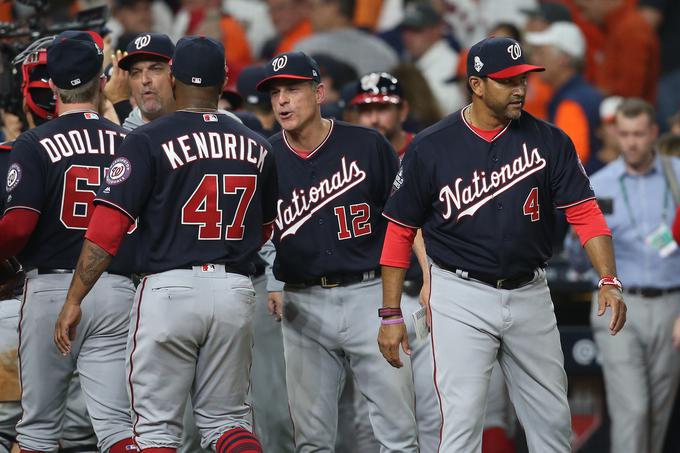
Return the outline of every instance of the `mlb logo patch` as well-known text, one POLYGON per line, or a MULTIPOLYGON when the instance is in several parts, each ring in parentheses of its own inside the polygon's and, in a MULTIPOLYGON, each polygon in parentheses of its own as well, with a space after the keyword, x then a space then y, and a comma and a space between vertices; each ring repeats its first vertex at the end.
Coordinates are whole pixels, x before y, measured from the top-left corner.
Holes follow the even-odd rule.
POLYGON ((217 115, 213 114, 209 114, 207 113, 203 115, 203 118, 204 122, 218 122, 218 120, 217 115))
POLYGON ((215 265, 213 264, 206 264, 202 265, 202 272, 215 272, 215 265))
POLYGON ((202 82, 202 78, 198 77, 192 77, 191 79, 193 84, 201 84, 202 82))
POLYGON ((99 117, 96 113, 90 112, 85 112, 84 115, 85 119, 90 120, 95 120, 99 119, 99 117))

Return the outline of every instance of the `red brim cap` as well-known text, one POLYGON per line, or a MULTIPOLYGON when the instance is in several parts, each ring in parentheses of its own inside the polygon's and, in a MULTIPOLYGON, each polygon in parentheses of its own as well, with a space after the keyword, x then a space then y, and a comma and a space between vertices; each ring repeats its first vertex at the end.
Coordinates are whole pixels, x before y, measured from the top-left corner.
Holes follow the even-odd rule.
POLYGON ((544 67, 526 64, 519 64, 521 65, 512 66, 497 72, 489 74, 487 74, 487 77, 495 79, 511 78, 529 72, 538 72, 545 71, 544 67))
POLYGON ((350 105, 377 104, 401 104, 401 99, 399 96, 367 93, 363 93, 356 96, 351 100, 350 105))
POLYGON ((285 74, 279 74, 281 75, 276 75, 268 77, 262 80, 255 86, 258 91, 267 91, 269 83, 273 80, 278 79, 306 80, 313 80, 313 77, 301 76, 285 74))

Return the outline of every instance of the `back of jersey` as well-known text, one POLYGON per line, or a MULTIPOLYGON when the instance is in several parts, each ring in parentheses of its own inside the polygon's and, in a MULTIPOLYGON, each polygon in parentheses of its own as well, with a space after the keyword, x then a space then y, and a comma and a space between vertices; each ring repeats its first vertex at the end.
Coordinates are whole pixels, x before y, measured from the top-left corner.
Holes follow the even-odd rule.
POLYGON ((178 111, 137 129, 127 136, 104 187, 99 193, 95 202, 113 206, 125 213, 132 219, 139 217, 140 246, 144 272, 152 273, 210 263, 224 264, 243 273, 252 273, 252 260, 262 241, 262 224, 274 221, 277 192, 276 174, 268 141, 224 114, 178 111), (122 169, 115 172, 114 167, 122 169))
MULTIPOLYGON (((108 167, 114 159, 116 150, 125 136, 124 130, 106 119, 101 119, 97 113, 90 111, 72 111, 23 134, 15 142, 11 155, 7 175, 5 212, 14 209, 28 209, 41 214, 37 226, 19 257, 25 267, 75 269, 92 211, 92 202, 108 171, 108 167)), ((130 257, 125 251, 111 267, 131 272, 130 257)))

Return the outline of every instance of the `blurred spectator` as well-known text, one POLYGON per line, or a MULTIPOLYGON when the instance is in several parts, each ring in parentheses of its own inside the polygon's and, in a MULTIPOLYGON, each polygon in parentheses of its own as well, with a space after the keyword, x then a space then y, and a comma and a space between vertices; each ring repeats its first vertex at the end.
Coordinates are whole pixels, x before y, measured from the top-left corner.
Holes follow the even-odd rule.
POLYGON ((341 97, 340 91, 345 84, 357 80, 358 75, 352 66, 324 54, 316 54, 310 56, 318 63, 321 73, 321 81, 325 84, 326 92, 324 103, 335 103, 339 101, 341 97))
POLYGON ((402 64, 389 71, 401 82, 403 89, 405 98, 409 105, 409 117, 404 124, 404 129, 414 132, 418 132, 423 129, 432 125, 441 120, 443 116, 432 91, 423 75, 417 67, 411 64, 402 64))
POLYGON ((538 75, 552 88, 554 93, 548 104, 548 120, 566 132, 573 142, 580 159, 588 171, 590 166, 591 172, 603 165, 595 157, 591 157, 599 147, 596 131, 599 126, 599 106, 602 100, 601 94, 583 79, 581 74, 585 53, 585 40, 579 28, 571 22, 554 22, 545 31, 526 33, 526 42, 533 46, 530 57, 534 63, 547 69, 538 75))
POLYGON ((657 147, 660 153, 663 155, 678 157, 680 157, 680 134, 673 133, 671 132, 667 132, 660 137, 657 142, 657 147))
POLYGON ((177 15, 171 36, 177 40, 184 35, 205 35, 221 41, 225 48, 225 53, 230 66, 244 67, 253 63, 252 55, 245 31, 238 20, 223 11, 220 0, 182 0, 182 6, 177 15))
POLYGON ((276 31, 276 36, 268 40, 264 45, 260 56, 264 59, 269 59, 278 54, 291 51, 298 42, 312 34, 312 26, 308 16, 307 0, 267 0, 270 18, 276 31))
MULTIPOLYGON (((616 113, 616 123, 622 158, 611 163, 590 178, 612 234, 618 275, 622 282, 628 309, 626 327, 613 338, 609 329, 609 320, 597 315, 599 311, 596 291, 592 301, 591 323, 603 370, 608 409, 612 424, 610 429, 611 453, 661 453, 680 375, 680 337, 673 338, 673 332, 680 316, 680 252, 669 231, 676 208, 664 174, 661 160, 654 150, 658 129, 654 107, 640 99, 625 99, 616 113)), ((676 176, 680 178, 680 160, 672 159, 672 166, 676 176)))
POLYGON ((600 140, 601 145, 600 149, 596 152, 595 157, 605 165, 617 159, 620 155, 620 149, 618 141, 615 117, 616 111, 624 98, 617 96, 611 96, 603 100, 600 104, 599 112, 600 118, 600 126, 597 133, 600 140))
MULTIPOLYGON (((492 26, 488 34, 489 37, 508 37, 520 42, 522 41, 522 37, 520 29, 515 25, 511 23, 507 22, 500 22, 492 26)), ((465 60, 466 56, 460 55, 461 59, 465 60)))
POLYGON ((678 134, 680 134, 680 111, 678 111, 668 119, 669 127, 671 132, 678 134))
POLYGON ((117 49, 125 49, 129 41, 138 34, 151 32, 153 27, 152 12, 152 0, 113 0, 112 16, 111 20, 107 23, 107 27, 111 29, 112 41, 112 45, 117 49))
POLYGON ((429 85, 443 114, 447 115, 463 107, 464 101, 458 89, 447 81, 454 76, 459 59, 459 55, 448 43, 444 38, 444 23, 439 14, 429 1, 417 1, 406 6, 401 27, 404 46, 415 65, 422 73, 429 85))
POLYGON ((457 40, 464 48, 468 48, 477 42, 487 37, 488 32, 493 25, 500 22, 510 22, 522 29, 526 22, 526 17, 521 10, 534 9, 539 4, 539 0, 432 0, 435 5, 444 12, 443 18, 451 27, 457 40))
POLYGON ((277 132, 280 128, 275 118, 271 105, 269 94, 258 91, 255 86, 265 77, 265 68, 261 66, 251 66, 243 69, 237 77, 236 88, 243 100, 243 110, 254 114, 262 125, 261 134, 267 138, 277 132))
POLYGON ((551 24, 555 22, 572 22, 572 15, 567 7, 557 1, 546 1, 541 3, 534 8, 521 10, 527 17, 527 21, 524 28, 526 32, 532 32, 543 31, 551 24))
POLYGON ((0 110, 0 142, 13 141, 21 134, 23 127, 20 117, 14 114, 1 109, 0 110))
POLYGON ((252 0, 222 0, 223 12, 238 20, 241 26, 245 31, 250 47, 252 56, 257 59, 261 53, 266 42, 273 38, 276 34, 276 30, 271 20, 267 1, 263 0, 254 1, 252 0))
POLYGON ((398 58, 395 52, 384 42, 378 38, 366 32, 353 28, 352 24, 355 4, 354 0, 309 0, 310 17, 314 34, 295 45, 295 50, 302 51, 309 55, 318 54, 326 54, 353 67, 358 74, 376 71, 386 71, 398 63, 398 58))
POLYGON ((606 95, 618 95, 626 97, 640 97, 650 102, 656 101, 656 90, 660 67, 658 37, 650 25, 634 7, 623 0, 575 0, 585 18, 598 25, 604 36, 604 42, 600 54, 595 57, 595 85, 606 95))
POLYGON ((377 24, 380 17, 381 9, 383 5, 383 0, 356 0, 356 4, 353 21, 354 25, 359 28, 372 31, 376 30, 377 24))
POLYGON ((676 0, 639 0, 639 10, 643 17, 657 30, 660 40, 661 66, 661 77, 658 84, 657 106, 659 119, 663 130, 667 130, 669 117, 680 109, 680 3, 676 0))

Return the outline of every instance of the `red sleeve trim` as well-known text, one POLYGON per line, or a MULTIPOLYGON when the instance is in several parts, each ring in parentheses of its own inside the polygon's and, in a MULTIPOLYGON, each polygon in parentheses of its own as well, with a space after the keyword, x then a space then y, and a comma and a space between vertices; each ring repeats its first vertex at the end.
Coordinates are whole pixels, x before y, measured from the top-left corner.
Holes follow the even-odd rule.
POLYGON ((30 208, 14 207, 7 211, 7 214, 0 219, 0 260, 4 260, 14 256, 21 252, 30 238, 39 220, 40 213, 30 208))
POLYGON ((419 227, 417 226, 412 226, 399 221, 389 216, 383 212, 383 214, 381 214, 391 222, 393 222, 401 226, 412 229, 419 229, 419 227))
POLYGON ((596 200, 592 199, 587 201, 570 207, 565 210, 567 220, 572 226, 579 238, 582 245, 594 237, 604 235, 611 236, 611 231, 608 226, 596 200))
POLYGON ((126 234, 133 222, 125 213, 113 207, 102 204, 95 206, 86 234, 85 232, 85 238, 99 246, 112 256, 115 256, 126 234))
POLYGON ((262 225, 262 239, 261 246, 265 244, 272 236, 274 230, 274 226, 272 222, 270 222, 262 225))
POLYGON ((408 269, 410 265, 410 260, 413 242, 415 238, 417 230, 409 227, 403 226, 393 222, 388 222, 380 263, 382 265, 401 268, 408 269))
POLYGON ((116 209, 120 211, 128 217, 134 222, 135 221, 135 217, 130 214, 130 213, 120 206, 114 203, 104 199, 99 198, 95 198, 93 202, 95 204, 102 204, 107 205, 116 209))
POLYGON ((575 202, 565 205, 555 207, 558 209, 567 209, 571 207, 576 206, 583 203, 597 199, 594 197, 588 197, 588 198, 575 202))

